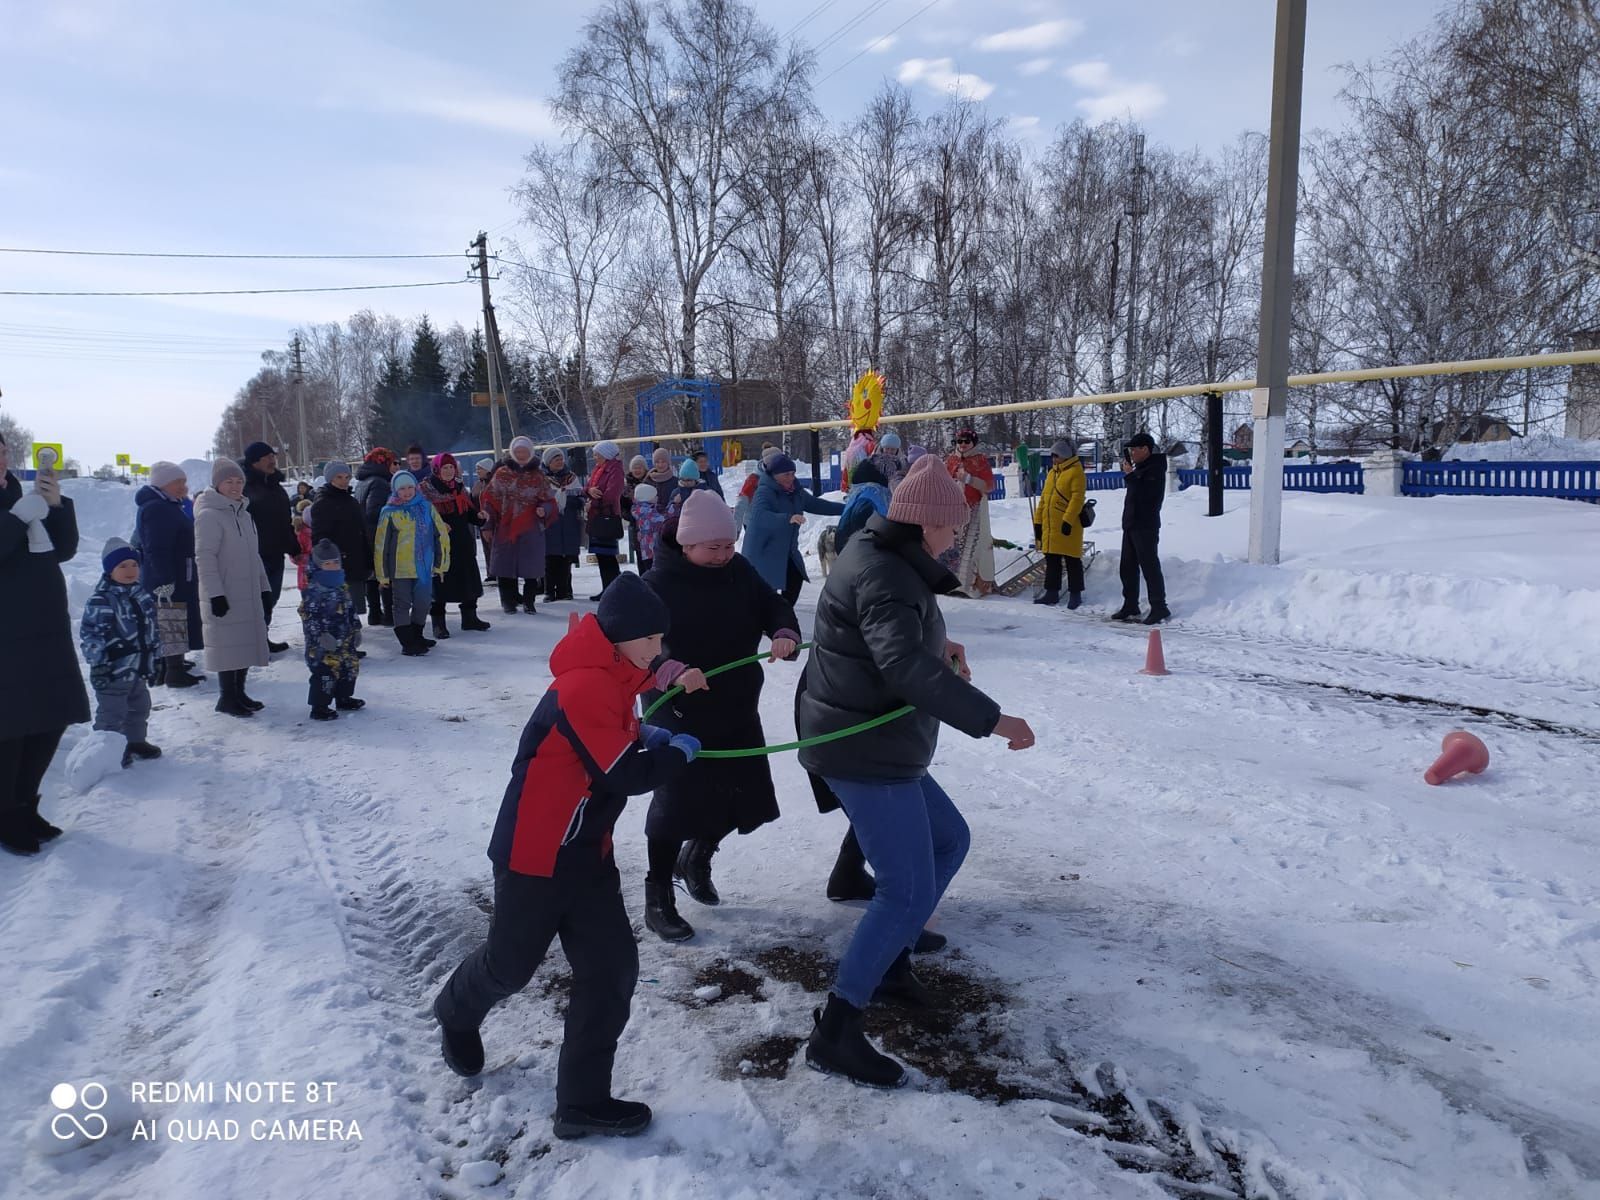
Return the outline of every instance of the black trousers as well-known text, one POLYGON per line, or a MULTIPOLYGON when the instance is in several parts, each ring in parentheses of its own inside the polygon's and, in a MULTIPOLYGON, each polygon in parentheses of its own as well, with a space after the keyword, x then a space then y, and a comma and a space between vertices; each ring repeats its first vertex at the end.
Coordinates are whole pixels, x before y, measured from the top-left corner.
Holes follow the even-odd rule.
POLYGON ((601 581, 601 591, 606 587, 622 573, 617 555, 596 554, 601 581))
POLYGON ((0 741, 0 812, 32 809, 42 781, 65 732, 63 729, 0 741))
POLYGON ((786 565, 786 579, 782 594, 791 607, 795 605, 806 581, 803 573, 795 564, 791 558, 786 565))
POLYGON ((573 560, 569 556, 559 555, 546 555, 546 594, 551 600, 572 599, 572 580, 573 560))
POLYGON ((1120 571, 1125 604, 1136 609, 1139 605, 1139 580, 1142 573, 1151 608, 1166 607, 1165 584, 1158 555, 1159 529, 1123 530, 1120 571))
POLYGON ((262 561, 268 578, 269 586, 268 598, 263 599, 265 621, 270 626, 273 611, 280 598, 283 586, 286 560, 281 554, 269 559, 264 557, 262 561))
POLYGON ((495 906, 487 941, 458 966, 441 993, 435 1009, 446 1028, 476 1029, 495 1005, 527 986, 557 935, 571 970, 571 986, 557 1076, 557 1105, 593 1105, 609 1098, 617 1042, 628 1021, 638 973, 637 947, 620 891, 620 877, 614 865, 588 872, 536 877, 495 870, 495 906))
POLYGON ((1045 591, 1060 592, 1062 585, 1063 563, 1065 566, 1068 591, 1080 593, 1085 589, 1083 563, 1081 557, 1052 554, 1047 554, 1044 587, 1045 591))
POLYGON ((543 580, 529 579, 521 581, 521 589, 517 579, 501 577, 495 581, 503 607, 513 608, 520 604, 530 608, 536 605, 543 584, 543 580))

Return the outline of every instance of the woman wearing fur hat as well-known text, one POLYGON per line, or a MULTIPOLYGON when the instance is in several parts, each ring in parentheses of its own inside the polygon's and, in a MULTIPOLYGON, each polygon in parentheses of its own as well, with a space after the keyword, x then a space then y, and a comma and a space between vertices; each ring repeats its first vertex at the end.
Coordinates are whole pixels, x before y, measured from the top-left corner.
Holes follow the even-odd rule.
POLYGON ((572 573, 581 555, 585 483, 568 465, 565 450, 551 447, 544 455, 544 466, 559 508, 559 518, 546 534, 546 601, 573 600, 572 573))
POLYGON ((77 555, 78 531, 72 501, 64 497, 53 471, 41 471, 26 496, 19 480, 9 472, 9 449, 0 437, 0 660, 5 662, 11 686, 0 688, 0 847, 17 854, 32 854, 62 831, 39 815, 40 786, 67 726, 90 721, 89 706, 77 660, 64 577, 60 565, 77 555))
POLYGON ((218 673, 221 695, 215 711, 237 717, 251 717, 264 706, 244 693, 248 668, 268 665, 270 654, 262 607, 271 597, 271 584, 258 550, 256 524, 250 519, 243 468, 228 459, 219 459, 213 464, 211 489, 200 494, 195 503, 196 565, 200 592, 207 668, 218 673))
POLYGON ((803 740, 834 733, 909 704, 915 711, 871 730, 801 750, 800 765, 821 776, 845 810, 876 875, 875 893, 843 957, 825 1009, 817 1012, 806 1055, 811 1066, 874 1086, 895 1087, 904 1081, 903 1067, 871 1046, 861 1029, 862 1010, 877 996, 926 1003, 931 999, 910 969, 910 951, 965 857, 971 835, 954 803, 929 773, 942 723, 973 737, 1004 736, 1015 750, 1032 745, 1033 733, 1021 718, 1003 715, 995 702, 972 685, 963 647, 948 640, 937 597, 955 591, 956 581, 938 561, 970 516, 964 489, 932 458, 924 458, 907 473, 884 516, 872 516, 827 579, 818 602, 812 647, 796 700, 796 728, 803 740))
POLYGON ((487 631, 491 626, 478 618, 478 603, 484 591, 477 561, 476 543, 483 516, 460 476, 459 464, 447 451, 432 459, 430 476, 421 482, 420 488, 448 530, 450 549, 449 567, 435 587, 430 609, 434 639, 444 639, 450 636, 446 623, 446 604, 459 604, 463 631, 487 631))
MULTIPOLYGON (((645 580, 666 605, 671 618, 662 651, 674 660, 711 668, 755 653, 763 636, 770 639, 772 661, 793 659, 800 641, 794 609, 736 551, 732 512, 717 494, 702 488, 689 496, 675 525, 661 535, 656 557, 645 580)), ((655 789, 647 821, 649 872, 646 878, 645 925, 666 941, 684 941, 695 932, 677 912, 673 876, 684 878, 690 896, 705 905, 721 902, 711 878, 711 858, 731 832, 748 834, 780 815, 767 757, 730 759, 697 759, 680 778, 655 789)), ((691 734, 705 747, 719 750, 758 747, 766 744, 758 708, 765 673, 760 665, 752 664, 718 676, 708 688, 680 695, 652 716, 664 729, 691 734)))
POLYGON ((546 530, 559 519, 558 502, 531 439, 519 435, 510 445, 508 457, 499 464, 484 492, 484 508, 492 538, 489 573, 496 578, 504 611, 509 614, 518 612, 519 602, 529 614, 536 613, 536 602, 546 569, 546 530))
POLYGON ((963 428, 956 434, 954 450, 945 461, 950 476, 962 484, 968 508, 968 519, 958 531, 955 542, 941 560, 956 576, 965 594, 980 598, 993 591, 995 576, 994 550, 987 497, 994 486, 993 469, 986 455, 979 450, 975 431, 963 428))

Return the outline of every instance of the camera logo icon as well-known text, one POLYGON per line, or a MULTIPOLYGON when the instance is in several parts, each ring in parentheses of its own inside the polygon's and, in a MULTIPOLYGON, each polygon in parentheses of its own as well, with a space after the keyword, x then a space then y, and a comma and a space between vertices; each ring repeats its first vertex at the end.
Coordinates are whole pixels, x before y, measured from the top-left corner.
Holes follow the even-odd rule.
POLYGON ((58 1139, 64 1141, 82 1137, 94 1142, 104 1137, 108 1131, 108 1122, 99 1110, 105 1107, 108 1097, 107 1089, 98 1082, 88 1082, 80 1089, 69 1083, 62 1082, 54 1086, 50 1093, 50 1102, 58 1111, 51 1120, 51 1132, 58 1139), (81 1119, 77 1111, 80 1107, 85 1112, 81 1119))

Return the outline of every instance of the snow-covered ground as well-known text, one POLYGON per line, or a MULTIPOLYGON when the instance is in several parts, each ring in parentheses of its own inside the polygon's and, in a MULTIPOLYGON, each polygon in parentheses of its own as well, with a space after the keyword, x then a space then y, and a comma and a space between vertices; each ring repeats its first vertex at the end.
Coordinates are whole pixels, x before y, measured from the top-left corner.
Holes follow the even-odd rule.
MULTIPOLYGON (((468 1082, 442 1068, 427 1006, 442 977, 487 926, 487 838, 518 731, 547 680, 546 659, 575 604, 508 618, 413 661, 373 630, 360 689, 370 707, 327 726, 307 722, 300 660, 284 655, 251 688, 270 708, 250 724, 214 715, 215 686, 158 696, 151 734, 168 754, 73 794, 64 772, 78 729, 46 782, 46 809, 68 832, 36 860, 0 861, 0 958, 8 968, 0 1046, 0 1189, 6 1196, 1035 1197, 1600 1197, 1600 685, 1600 507, 1551 501, 1288 496, 1282 568, 1242 565, 1247 496, 1213 521, 1193 491, 1170 499, 1164 540, 1175 620, 1164 635, 1171 678, 1141 677, 1146 631, 1112 625, 1119 495, 1102 493, 1087 607, 1073 614, 1000 598, 944 605, 981 684, 1036 728, 1032 752, 947 735, 934 769, 973 824, 973 851, 935 921, 952 945, 926 967, 962 1004, 942 1018, 874 1017, 888 1044, 916 1068, 913 1087, 882 1095, 808 1072, 795 1050, 857 912, 821 896, 843 821, 817 815, 792 754, 773 760, 786 816, 717 856, 720 909, 682 903, 699 936, 679 947, 643 935, 641 983, 618 1060, 617 1089, 656 1108, 656 1125, 637 1141, 564 1144, 548 1133, 566 970, 559 953, 485 1027, 490 1069, 468 1082), (1453 727, 1476 730, 1495 755, 1488 774, 1430 789, 1420 775, 1453 727), (105 1137, 55 1136, 50 1092, 60 1082, 107 1088, 105 1137), (270 1139, 272 1120, 358 1121, 361 1141, 270 1139), (293 1082, 293 1099, 228 1102, 226 1083, 293 1082), (141 1083, 214 1083, 216 1099, 168 1102, 141 1083)), ((98 543, 132 523, 129 489, 75 482, 85 553, 69 569, 75 606, 93 584, 98 543)), ((620 822, 617 852, 631 911, 642 907, 643 801, 620 822)), ((770 738, 788 735, 795 666, 774 665, 762 708, 770 738)), ((1025 539, 1026 502, 997 505, 997 534, 1025 539)), ((276 628, 298 645, 291 593, 276 628)))

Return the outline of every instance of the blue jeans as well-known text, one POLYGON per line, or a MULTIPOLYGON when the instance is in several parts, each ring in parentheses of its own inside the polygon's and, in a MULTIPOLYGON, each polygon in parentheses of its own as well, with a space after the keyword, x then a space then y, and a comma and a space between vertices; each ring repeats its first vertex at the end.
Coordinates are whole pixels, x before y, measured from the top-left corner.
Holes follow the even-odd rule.
POLYGON ((876 890, 841 961, 833 991, 855 1008, 865 1008, 890 965, 913 944, 963 862, 971 842, 968 826, 946 793, 930 775, 919 779, 898 781, 862 781, 825 777, 843 806, 876 877, 876 890))

